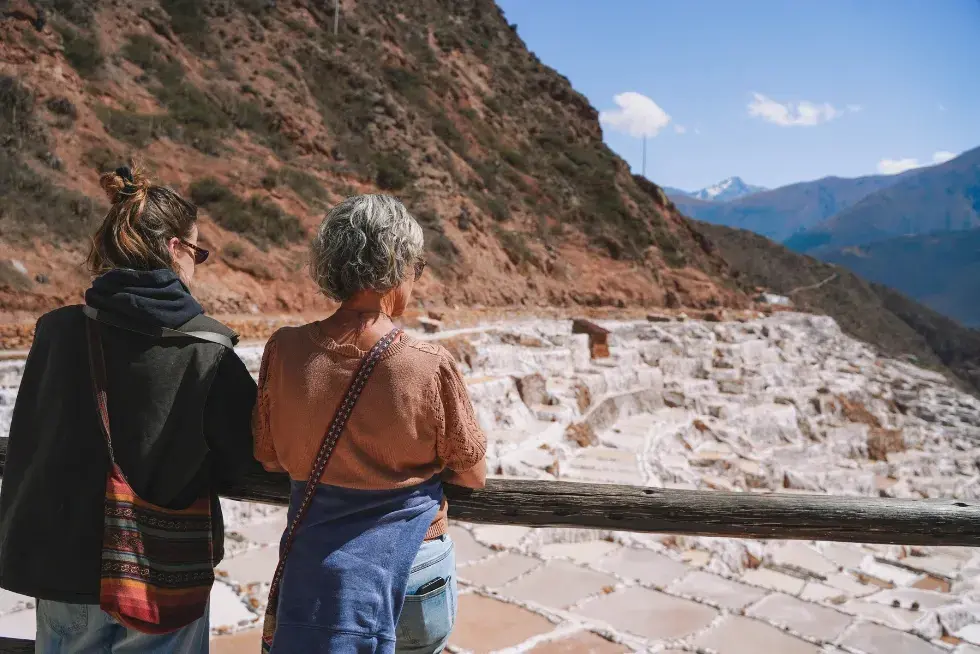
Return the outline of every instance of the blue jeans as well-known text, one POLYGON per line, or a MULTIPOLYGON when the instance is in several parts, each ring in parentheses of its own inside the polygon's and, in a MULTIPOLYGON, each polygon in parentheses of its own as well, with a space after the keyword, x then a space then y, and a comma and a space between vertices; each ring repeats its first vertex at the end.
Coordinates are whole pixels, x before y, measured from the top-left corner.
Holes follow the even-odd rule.
POLYGON ((37 619, 36 654, 207 654, 209 650, 209 617, 208 612, 198 620, 172 633, 160 635, 149 635, 124 627, 96 605, 73 604, 40 600, 37 604, 37 619))
POLYGON ((446 535, 423 543, 411 568, 404 605, 397 625, 396 636, 396 654, 432 654, 444 651, 455 621, 457 610, 457 587, 454 546, 450 537, 446 535), (418 594, 418 590, 427 584, 442 579, 444 584, 424 594, 418 594))

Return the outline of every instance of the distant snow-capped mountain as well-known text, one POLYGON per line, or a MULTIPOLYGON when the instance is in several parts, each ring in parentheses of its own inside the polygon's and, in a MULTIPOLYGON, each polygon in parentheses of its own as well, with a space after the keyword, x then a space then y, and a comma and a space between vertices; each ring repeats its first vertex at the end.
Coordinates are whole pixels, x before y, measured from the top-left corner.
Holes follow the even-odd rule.
POLYGON ((726 179, 714 185, 690 194, 690 196, 700 200, 722 202, 729 201, 755 193, 767 190, 766 188, 747 184, 739 177, 735 176, 726 179))

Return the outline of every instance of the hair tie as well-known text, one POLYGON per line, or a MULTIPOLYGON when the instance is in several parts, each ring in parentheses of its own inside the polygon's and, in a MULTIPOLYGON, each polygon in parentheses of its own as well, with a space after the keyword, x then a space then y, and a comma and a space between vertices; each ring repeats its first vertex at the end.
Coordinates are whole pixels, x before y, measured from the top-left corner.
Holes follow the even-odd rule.
POLYGON ((134 178, 131 169, 127 166, 123 166, 115 169, 115 174, 119 176, 124 182, 124 186, 121 192, 126 195, 134 195, 138 190, 135 184, 134 178))

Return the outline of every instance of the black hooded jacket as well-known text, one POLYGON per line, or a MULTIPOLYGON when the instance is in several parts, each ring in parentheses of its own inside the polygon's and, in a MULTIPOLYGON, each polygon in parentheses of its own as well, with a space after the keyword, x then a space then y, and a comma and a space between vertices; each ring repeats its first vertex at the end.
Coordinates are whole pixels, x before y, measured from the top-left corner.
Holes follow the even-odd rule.
MULTIPOLYGON (((40 317, 14 408, 0 493, 0 588, 46 600, 98 605, 104 497, 109 458, 94 399, 88 360, 85 317, 82 306, 69 306, 40 317)), ((106 359, 108 405, 116 460, 136 493, 149 502, 171 508, 185 508, 206 489, 211 489, 216 564, 223 554, 223 521, 214 488, 235 481, 256 464, 252 456, 251 417, 257 386, 235 351, 219 344, 190 338, 159 339, 99 322, 106 359)), ((238 340, 232 331, 208 317, 174 273, 165 270, 149 271, 114 270, 98 278, 86 294, 86 304, 122 323, 153 328, 217 332, 238 340)))

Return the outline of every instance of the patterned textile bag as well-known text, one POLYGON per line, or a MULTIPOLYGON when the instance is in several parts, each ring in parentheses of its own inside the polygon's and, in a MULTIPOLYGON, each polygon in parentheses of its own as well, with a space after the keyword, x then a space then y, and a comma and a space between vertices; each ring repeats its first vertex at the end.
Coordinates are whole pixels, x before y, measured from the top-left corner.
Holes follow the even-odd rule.
POLYGON ((271 652, 276 626, 280 586, 287 556, 292 546, 299 526, 309 509, 323 473, 337 442, 347 423, 353 408, 378 360, 384 352, 396 339, 402 331, 395 328, 384 337, 364 356, 344 397, 323 438, 301 501, 293 519, 287 529, 279 560, 270 588, 269 597, 264 619, 261 650, 263 654, 271 652))
POLYGON ((96 401, 108 450, 110 464, 105 493, 105 516, 101 568, 100 608, 125 626, 147 634, 170 633, 202 617, 207 608, 214 577, 210 494, 207 490, 186 509, 172 510, 154 505, 139 498, 129 484, 114 458, 108 413, 106 368, 98 322, 86 320, 89 345, 89 361, 96 401))

